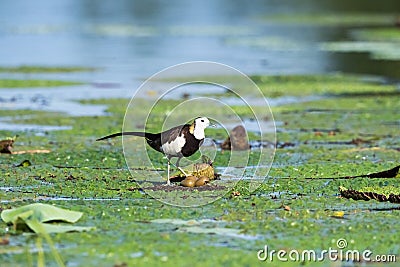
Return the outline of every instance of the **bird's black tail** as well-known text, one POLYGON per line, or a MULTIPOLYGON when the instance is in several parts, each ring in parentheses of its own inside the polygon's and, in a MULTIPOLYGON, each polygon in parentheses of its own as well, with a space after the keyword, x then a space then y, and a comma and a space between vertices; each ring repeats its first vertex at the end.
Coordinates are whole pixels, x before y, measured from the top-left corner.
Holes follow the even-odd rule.
POLYGON ((117 133, 113 134, 103 137, 100 138, 95 141, 99 141, 120 136, 127 135, 143 137, 147 136, 146 135, 146 133, 142 132, 119 132, 121 133, 117 133))

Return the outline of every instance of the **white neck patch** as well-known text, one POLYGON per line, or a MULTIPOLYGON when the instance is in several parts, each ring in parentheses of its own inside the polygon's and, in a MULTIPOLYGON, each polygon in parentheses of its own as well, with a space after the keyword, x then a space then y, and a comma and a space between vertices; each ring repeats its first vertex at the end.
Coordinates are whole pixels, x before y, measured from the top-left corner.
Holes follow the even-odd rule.
POLYGON ((200 118, 196 118, 194 122, 194 127, 193 134, 196 139, 201 140, 205 138, 205 134, 204 131, 210 124, 209 120, 205 117, 198 117, 200 118))
POLYGON ((195 127, 194 130, 193 134, 196 139, 201 140, 199 139, 204 139, 205 137, 205 135, 204 128, 199 127, 195 127))

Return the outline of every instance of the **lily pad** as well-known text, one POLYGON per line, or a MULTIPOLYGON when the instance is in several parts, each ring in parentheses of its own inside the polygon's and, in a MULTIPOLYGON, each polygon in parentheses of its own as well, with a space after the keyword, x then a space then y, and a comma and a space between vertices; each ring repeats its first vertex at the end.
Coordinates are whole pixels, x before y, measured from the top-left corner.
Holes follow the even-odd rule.
POLYGON ((199 225, 205 223, 216 223, 221 222, 213 219, 202 219, 194 220, 196 219, 186 220, 171 218, 167 218, 165 219, 156 219, 149 221, 152 223, 166 224, 183 225, 189 226, 194 225, 199 225))
POLYGON ((215 223, 219 223, 220 221, 208 219, 192 220, 172 219, 156 219, 151 221, 152 223, 167 224, 177 225, 179 227, 175 230, 178 232, 190 233, 195 234, 207 234, 234 237, 245 239, 253 239, 258 238, 257 236, 247 235, 243 234, 241 229, 228 228, 215 226, 214 227, 215 223))
POLYGON ((214 234, 228 236, 236 236, 240 234, 242 230, 238 229, 231 228, 215 227, 209 228, 197 226, 192 226, 190 227, 182 227, 177 230, 177 231, 182 232, 192 233, 199 234, 214 234))
POLYGON ((400 178, 400 165, 397 166, 387 170, 365 174, 353 176, 339 177, 342 178, 347 178, 345 179, 354 178, 366 177, 369 178, 400 178))
POLYGON ((197 225, 201 223, 200 221, 195 220, 191 220, 173 219, 155 219, 150 221, 153 223, 166 224, 183 225, 197 225))
POLYGON ((391 186, 387 186, 385 187, 376 188, 366 187, 359 190, 348 189, 344 187, 340 187, 339 190, 342 197, 346 198, 350 198, 356 200, 363 200, 368 201, 372 199, 377 201, 382 202, 400 203, 400 194, 399 189, 391 186))
POLYGON ((39 203, 35 203, 19 207, 2 211, 1 216, 2 220, 7 223, 13 223, 14 227, 18 229, 21 225, 21 221, 23 224, 21 228, 22 230, 25 225, 30 229, 36 233, 61 233, 73 231, 87 231, 93 229, 93 227, 70 226, 50 224, 45 222, 58 221, 62 221, 72 223, 74 223, 80 219, 83 213, 59 208, 51 205, 39 203))
POLYGON ((28 160, 23 160, 22 162, 14 166, 17 167, 28 167, 32 165, 32 163, 28 160))

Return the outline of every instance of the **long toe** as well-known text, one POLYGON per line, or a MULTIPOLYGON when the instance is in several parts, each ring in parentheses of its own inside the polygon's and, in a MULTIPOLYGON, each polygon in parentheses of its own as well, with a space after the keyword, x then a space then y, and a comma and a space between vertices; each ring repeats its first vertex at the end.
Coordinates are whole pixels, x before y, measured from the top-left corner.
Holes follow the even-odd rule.
POLYGON ((188 175, 182 168, 178 167, 177 167, 184 175, 185 176, 187 177, 188 175))

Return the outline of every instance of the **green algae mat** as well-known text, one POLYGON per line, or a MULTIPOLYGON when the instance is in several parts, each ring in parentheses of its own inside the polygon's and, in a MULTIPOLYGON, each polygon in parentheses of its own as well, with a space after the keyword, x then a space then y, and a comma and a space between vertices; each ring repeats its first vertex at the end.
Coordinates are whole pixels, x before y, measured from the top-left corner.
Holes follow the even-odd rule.
MULTIPOLYGON (((13 117, 13 123, 27 124, 70 125, 71 130, 53 131, 38 135, 33 132, 0 131, 0 141, 19 134, 13 145, 12 152, 43 150, 49 153, 22 153, 0 154, 0 213, 37 202, 80 213, 79 226, 90 230, 82 232, 74 231, 65 233, 39 234, 13 227, 12 223, 0 222, 0 266, 301 266, 397 266, 399 261, 400 204, 389 199, 398 199, 400 183, 398 168, 400 164, 400 90, 394 85, 386 84, 377 79, 338 75, 304 76, 260 76, 252 77, 269 100, 293 96, 303 100, 273 106, 272 110, 277 127, 275 159, 270 170, 265 170, 266 179, 256 191, 250 192, 245 178, 230 188, 229 183, 237 177, 223 178, 198 189, 175 186, 171 189, 161 185, 155 185, 151 188, 154 194, 184 199, 200 196, 206 198, 216 190, 226 190, 217 201, 195 208, 174 207, 155 200, 136 183, 135 173, 127 169, 120 139, 107 142, 94 142, 97 137, 121 130, 124 114, 130 99, 111 99, 83 100, 81 104, 102 104, 108 106, 108 116, 70 116, 59 113, 25 110, 0 110, 1 116, 13 117)), ((137 165, 137 175, 154 172, 165 173, 165 161, 160 153, 148 151, 154 163, 154 169, 144 169, 137 165)), ((229 159, 229 152, 218 150, 213 164, 217 172, 222 172, 229 159)), ((157 111, 161 118, 182 100, 171 99, 161 103, 157 111)), ((251 166, 261 151, 255 147, 249 153, 249 166, 244 173, 244 177, 253 175, 251 166)), ((219 129, 206 129, 207 136, 223 141, 227 136, 219 129)), ((251 114, 244 107, 232 105, 232 109, 245 118, 251 114)), ((152 105, 145 98, 137 113, 152 105)), ((251 144, 257 143, 256 133, 249 133, 251 144)), ((146 157, 146 151, 137 151, 137 158, 146 157)), ((157 129, 158 121, 151 121, 148 126, 157 129)), ((66 222, 56 221, 50 223, 62 227, 66 222)), ((219 94, 212 97, 223 99, 229 95, 219 94)))

